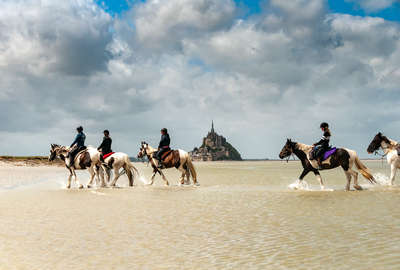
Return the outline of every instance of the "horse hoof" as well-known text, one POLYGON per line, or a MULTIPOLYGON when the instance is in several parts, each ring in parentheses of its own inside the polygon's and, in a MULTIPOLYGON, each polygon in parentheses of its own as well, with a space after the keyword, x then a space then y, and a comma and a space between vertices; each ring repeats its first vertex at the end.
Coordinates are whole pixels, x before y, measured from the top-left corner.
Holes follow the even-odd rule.
POLYGON ((89 189, 93 187, 91 185, 87 185, 88 190, 89 189))
POLYGON ((361 186, 357 185, 353 185, 353 187, 357 190, 363 190, 363 188, 361 186))
POLYGON ((79 186, 79 189, 83 189, 84 188, 82 184, 79 186))
POLYGON ((72 186, 68 185, 66 187, 67 189, 71 189, 69 188, 72 186))
POLYGON ((194 186, 200 186, 200 185, 197 181, 196 183, 195 181, 194 186))

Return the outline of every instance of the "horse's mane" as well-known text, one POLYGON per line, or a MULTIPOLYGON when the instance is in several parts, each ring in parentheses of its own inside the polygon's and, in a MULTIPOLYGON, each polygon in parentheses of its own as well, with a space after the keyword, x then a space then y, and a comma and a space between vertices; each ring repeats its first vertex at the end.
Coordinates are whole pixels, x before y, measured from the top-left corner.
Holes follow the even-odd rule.
POLYGON ((298 149, 304 151, 304 152, 307 151, 311 150, 313 146, 304 144, 302 143, 298 143, 297 141, 296 145, 298 149))
POLYGON ((388 144, 389 144, 389 147, 396 147, 399 143, 397 141, 387 138, 389 137, 383 136, 382 135, 382 140, 388 144))

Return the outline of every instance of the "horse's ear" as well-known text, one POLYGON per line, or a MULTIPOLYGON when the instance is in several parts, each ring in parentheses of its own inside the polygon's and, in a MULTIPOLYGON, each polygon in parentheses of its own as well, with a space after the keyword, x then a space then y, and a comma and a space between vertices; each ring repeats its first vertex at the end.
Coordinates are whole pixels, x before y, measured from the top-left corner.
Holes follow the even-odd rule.
POLYGON ((382 136, 382 133, 380 132, 379 131, 377 135, 379 136, 382 136))

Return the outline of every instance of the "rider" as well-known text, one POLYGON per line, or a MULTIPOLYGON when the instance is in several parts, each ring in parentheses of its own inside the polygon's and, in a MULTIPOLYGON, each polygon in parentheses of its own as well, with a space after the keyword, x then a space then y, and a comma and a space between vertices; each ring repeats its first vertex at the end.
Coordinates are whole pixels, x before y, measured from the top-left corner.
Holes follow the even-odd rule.
POLYGON ((322 123, 321 123, 320 127, 323 132, 323 136, 322 136, 321 140, 314 144, 312 145, 316 148, 314 148, 314 153, 313 158, 317 160, 319 168, 320 170, 322 167, 322 161, 323 155, 329 148, 329 143, 331 135, 328 123, 324 122, 322 123))
POLYGON ((74 159, 77 153, 82 150, 86 149, 86 147, 84 144, 86 137, 86 136, 83 132, 83 128, 84 127, 80 126, 76 129, 78 133, 75 138, 70 147, 71 149, 68 154, 69 159, 69 167, 73 166, 74 162, 74 159))
POLYGON ((100 157, 101 161, 104 161, 104 155, 105 155, 112 152, 111 148, 112 140, 110 136, 109 135, 109 130, 104 130, 103 133, 104 135, 103 140, 101 144, 97 149, 101 151, 101 153, 100 157))
POLYGON ((159 163, 158 162, 158 167, 162 168, 162 163, 161 158, 164 153, 170 150, 170 137, 166 128, 162 128, 164 129, 161 129, 161 139, 158 147, 158 151, 156 154, 156 158, 158 159, 159 163))

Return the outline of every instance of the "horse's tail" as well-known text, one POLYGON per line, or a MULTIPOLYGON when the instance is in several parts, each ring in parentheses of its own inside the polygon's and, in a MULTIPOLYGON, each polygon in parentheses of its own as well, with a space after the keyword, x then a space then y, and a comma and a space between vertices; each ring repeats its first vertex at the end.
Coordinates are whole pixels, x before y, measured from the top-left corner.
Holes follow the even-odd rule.
POLYGON ((187 165, 191 175, 193 179, 194 184, 198 184, 197 179, 197 173, 193 164, 190 156, 188 155, 187 161, 187 165))
POLYGON ((140 177, 139 171, 136 168, 132 163, 130 160, 128 155, 126 155, 125 160, 125 166, 126 166, 125 170, 129 180, 129 185, 132 186, 133 186, 135 173, 137 173, 137 176, 140 177))
POLYGON ((373 184, 377 183, 369 169, 362 163, 358 157, 357 155, 355 158, 355 162, 356 166, 362 175, 373 184))

